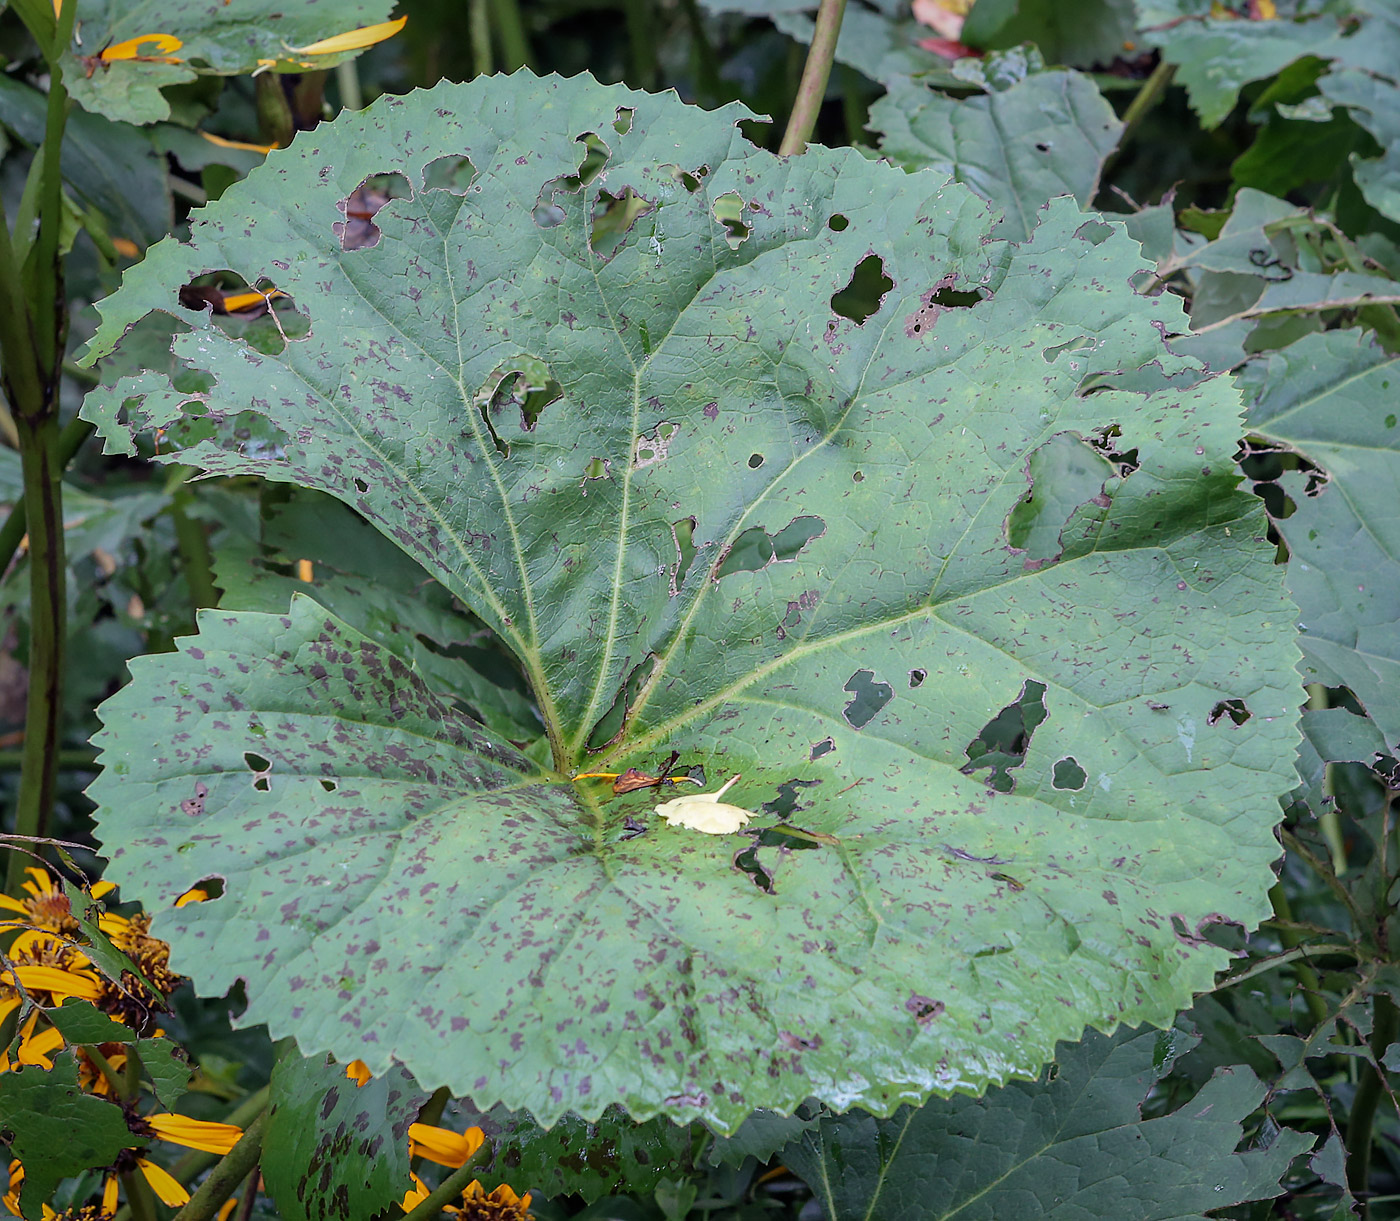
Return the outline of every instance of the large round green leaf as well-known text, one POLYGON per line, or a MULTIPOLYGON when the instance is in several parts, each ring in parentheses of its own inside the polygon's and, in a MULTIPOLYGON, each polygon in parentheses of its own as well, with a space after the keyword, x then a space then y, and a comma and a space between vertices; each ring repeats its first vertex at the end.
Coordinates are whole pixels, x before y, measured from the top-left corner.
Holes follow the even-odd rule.
POLYGON ((301 137, 136 267, 105 307, 96 356, 153 309, 184 321, 174 349, 213 389, 182 394, 156 373, 93 392, 84 410, 120 448, 136 429, 165 426, 187 464, 308 484, 350 503, 500 632, 532 681, 549 733, 548 749, 523 753, 465 718, 401 658, 300 597, 286 614, 209 612, 179 653, 136 662, 133 684, 104 708, 104 776, 93 789, 113 877, 156 910, 197 880, 223 878, 223 897, 162 914, 175 965, 209 992, 246 980, 247 1020, 378 1069, 398 1059, 423 1082, 552 1116, 597 1116, 608 1103, 731 1127, 753 1107, 790 1108, 806 1096, 878 1109, 1036 1071, 1057 1040, 1123 1021, 1166 1021, 1226 960, 1201 934, 1214 919, 1254 922, 1266 912, 1278 795, 1293 786, 1296 691, 1293 621, 1257 502, 1237 489, 1238 396, 1227 380, 1175 391, 1164 333, 1183 328, 1176 300, 1136 296, 1137 247, 1122 231, 1057 200, 1022 246, 990 239, 991 212, 963 186, 820 148, 780 160, 744 139, 739 107, 708 115, 668 97, 520 75, 395 98, 301 137), (222 268, 289 291, 311 332, 267 356, 177 303, 178 286, 222 268), (746 832, 716 837, 661 821, 651 789, 620 796, 580 771, 658 770, 672 754, 755 815, 746 832), (370 174, 402 173, 406 190, 376 215, 377 244, 342 250, 339 205, 370 174), (539 385, 541 361, 561 393, 536 414, 510 393, 517 369, 539 385), (1152 363, 1154 394, 1113 389, 1114 378, 1152 363))

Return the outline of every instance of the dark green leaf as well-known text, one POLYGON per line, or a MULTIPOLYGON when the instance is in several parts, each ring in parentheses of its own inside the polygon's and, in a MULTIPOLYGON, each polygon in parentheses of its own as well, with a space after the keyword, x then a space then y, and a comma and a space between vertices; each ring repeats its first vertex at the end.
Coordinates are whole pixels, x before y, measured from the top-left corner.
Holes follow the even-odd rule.
POLYGON ((1393 508, 1400 500, 1400 402, 1400 362, 1357 330, 1312 335, 1246 370, 1242 380, 1250 396, 1249 428, 1299 453, 1319 469, 1310 479, 1296 473, 1284 485, 1297 510, 1276 525, 1291 550, 1288 581, 1299 605, 1306 680, 1350 688, 1392 747, 1400 742, 1400 705, 1392 694, 1400 680, 1400 642, 1395 631, 1395 606, 1400 603, 1400 525, 1393 508))
POLYGON ((89 1002, 70 997, 60 1006, 46 1010, 45 1015, 62 1034, 68 1044, 98 1044, 106 1042, 132 1043, 137 1039, 136 1033, 99 1010, 89 1002))
POLYGON ((280 1058, 271 1077, 270 1113, 261 1162, 265 1185, 284 1221, 367 1221, 383 1213, 409 1189, 408 1132, 427 1096, 403 1069, 392 1066, 360 1087, 347 1077, 344 1064, 328 1063, 323 1056, 302 1058, 293 1052, 280 1058))
POLYGON ((979 0, 970 11, 962 33, 962 41, 983 49, 1001 49, 1025 42, 1036 43, 1047 62, 1085 68, 1108 65, 1128 51, 1136 28, 1133 0, 979 0))
POLYGON ((566 1114, 547 1130, 528 1117, 497 1108, 485 1113, 462 1109, 454 1126, 480 1126, 494 1148, 490 1159, 482 1163, 482 1183, 505 1182, 519 1192, 534 1191, 550 1197, 575 1193, 590 1203, 610 1194, 627 1193, 649 1196, 663 1180, 686 1176, 692 1171, 691 1152, 693 1137, 690 1128, 660 1118, 636 1123, 618 1108, 610 1108, 592 1123, 566 1114))
POLYGON ((63 1178, 111 1163, 121 1150, 145 1143, 130 1132, 120 1108, 111 1102, 83 1093, 78 1086, 78 1068, 72 1051, 61 1051, 53 1057, 54 1069, 47 1071, 37 1067, 16 1068, 0 1075, 0 1138, 9 1142, 10 1154, 24 1165, 25 1175, 20 1201, 23 1215, 31 1221, 40 1221, 43 1205, 50 1200, 53 1190, 63 1178))
POLYGON ((1014 241, 1025 240, 1038 222, 1038 213, 1048 199, 1067 194, 1086 206, 1096 194, 1103 161, 1116 145, 1122 127, 1090 78, 1072 71, 1034 72, 1012 86, 957 101, 912 81, 896 86, 871 108, 870 128, 884 133, 880 151, 906 169, 931 167, 964 183, 1005 213, 998 234, 1014 241))
POLYGON ((1201 1221, 1205 1213, 1243 1201, 1275 1196, 1293 1157, 1313 1146, 1312 1136, 1284 1129, 1269 1148, 1236 1154, 1245 1117, 1261 1103, 1266 1091, 1248 1067, 1221 1068, 1188 1105, 1164 1117, 1144 1121, 1139 1110, 1156 1082, 1159 1032, 1150 1030, 1108 1037, 1092 1033, 1082 1044, 1061 1046, 1051 1079, 1003 1086, 980 1099, 935 1100, 918 1109, 904 1108, 885 1121, 857 1114, 821 1119, 818 1130, 785 1153, 786 1162, 814 1188, 829 1221, 874 1217, 987 1221, 1007 1217, 1060 1219, 1130 1217, 1138 1221, 1201 1221))

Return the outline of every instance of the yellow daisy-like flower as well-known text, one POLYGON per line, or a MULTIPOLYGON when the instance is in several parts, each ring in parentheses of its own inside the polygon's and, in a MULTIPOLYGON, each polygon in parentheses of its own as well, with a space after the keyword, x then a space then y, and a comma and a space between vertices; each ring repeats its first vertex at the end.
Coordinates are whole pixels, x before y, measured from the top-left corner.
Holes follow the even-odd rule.
MULTIPOLYGON (((478 1181, 474 1180, 463 1190, 461 1205, 447 1205, 443 1210, 462 1221, 533 1221, 533 1215, 528 1211, 532 1196, 528 1193, 520 1197, 509 1186, 502 1184, 488 1194, 478 1181)), ((429 1190, 418 1176, 411 1175, 413 1186, 403 1197, 401 1207, 406 1214, 429 1197, 429 1190)))
MULTIPOLYGON (((45 869, 31 865, 24 870, 30 877, 20 885, 28 896, 20 899, 0 893, 0 908, 14 913, 23 919, 15 921, 0 921, 0 928, 30 927, 70 936, 78 932, 79 926, 72 913, 71 905, 62 885, 45 869)), ((109 883, 98 883, 91 890, 93 897, 99 897, 115 888, 109 883)))
POLYGON ((19 1034, 19 1044, 16 1054, 15 1064, 11 1066, 8 1049, 0 1050, 0 1073, 10 1071, 12 1067, 39 1066, 47 1071, 53 1068, 51 1057, 65 1045, 61 1031, 51 1025, 36 1034, 35 1029, 41 1013, 36 1009, 29 1016, 19 1034))
POLYGON ((440 1165, 454 1168, 461 1167, 484 1143, 484 1133, 479 1127, 472 1127, 460 1134, 447 1129, 421 1123, 413 1123, 409 1129, 409 1157, 421 1157, 440 1165))
POLYGON ((71 947, 50 937, 26 938, 22 935, 11 948, 9 956, 14 968, 0 971, 0 1022, 20 1005, 25 996, 45 1007, 59 1005, 70 996, 95 1002, 102 993, 102 984, 87 966, 86 959, 71 947))

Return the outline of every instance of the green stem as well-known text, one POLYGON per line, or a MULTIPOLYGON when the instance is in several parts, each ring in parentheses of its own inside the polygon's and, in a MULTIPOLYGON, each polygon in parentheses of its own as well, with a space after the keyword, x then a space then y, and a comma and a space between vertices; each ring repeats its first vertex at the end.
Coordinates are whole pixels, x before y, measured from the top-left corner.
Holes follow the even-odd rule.
POLYGON ((468 0, 468 28, 474 76, 489 76, 494 70, 490 32, 491 28, 490 17, 486 0, 468 0))
POLYGON ((698 94, 713 106, 730 96, 723 85, 717 71, 718 58, 708 36, 701 13, 695 0, 681 0, 681 7, 690 28, 690 67, 698 94))
MULTIPOLYGON (((1313 968, 1305 962, 1299 962, 1295 970, 1314 1029, 1320 1028, 1327 1018, 1327 1008, 1322 996, 1320 980, 1313 968)), ((1268 894, 1276 917, 1286 923, 1279 928, 1279 940, 1286 949, 1292 950, 1302 945, 1305 938, 1297 931, 1287 925, 1293 918, 1289 901, 1281 883, 1276 883, 1268 894)))
POLYGON ((1124 112, 1122 129, 1114 153, 1121 152, 1146 115, 1159 101, 1174 77, 1176 66, 1161 59, 1124 112))
MULTIPOLYGON (((64 4, 54 53, 48 61, 50 79, 46 111, 38 238, 26 264, 27 296, 31 305, 36 353, 41 375, 49 392, 57 385, 68 329, 67 303, 63 291, 63 268, 60 250, 63 219, 63 182, 61 166, 63 137, 69 106, 68 95, 63 83, 59 52, 70 40, 77 2, 64 4)), ((47 409, 57 412, 55 402, 46 404, 47 409)))
POLYGON ((1291 832, 1282 827, 1280 834, 1284 847, 1309 866, 1347 909, 1360 933, 1368 927, 1366 919, 1350 892, 1341 882, 1329 864, 1318 857, 1291 832))
POLYGON ((120 1178, 125 1192, 127 1203, 126 1208, 133 1221, 157 1221, 154 1194, 139 1168, 134 1170, 122 1172, 120 1178))
POLYGON ((634 87, 649 91, 655 90, 659 71, 659 65, 656 52, 656 34, 655 25, 657 18, 650 0, 624 0, 623 8, 629 41, 632 79, 629 83, 634 87))
MULTIPOLYGON (((36 837, 45 835, 57 785, 63 709, 63 674, 67 623, 66 586, 58 423, 56 415, 46 414, 36 421, 26 413, 16 417, 21 439, 21 455, 30 548, 30 625, 29 680, 20 782, 16 805, 15 834, 36 837)), ((23 877, 23 859, 12 854, 7 871, 7 889, 13 894, 23 877)))
POLYGON ((475 1166, 484 1159, 484 1155, 491 1147, 488 1142, 484 1144, 422 1201, 406 1214, 402 1221, 435 1221, 443 1206, 456 1199, 475 1177, 475 1166))
POLYGON ((263 1138, 268 1122, 268 1112, 264 1111, 246 1130, 243 1136, 230 1152, 222 1158, 175 1217, 174 1221, 208 1221, 249 1175, 257 1164, 261 1155, 263 1138))
POLYGON ((520 8, 515 0, 490 0, 491 13, 498 33, 506 71, 512 72, 521 67, 534 68, 533 59, 520 8))
POLYGON ((845 8, 846 0, 821 0, 814 31, 793 107, 779 150, 779 155, 790 156, 802 152, 813 133, 828 83, 845 8))
POLYGON ((335 69, 338 89, 342 110, 360 111, 364 105, 356 58, 340 63, 335 69))
POLYGON ((187 483, 183 483, 173 491, 170 510, 180 556, 193 610, 217 606, 219 599, 219 592, 214 582, 212 554, 203 524, 190 515, 190 510, 194 503, 194 496, 187 483))
POLYGON ((1400 1033, 1400 1013, 1390 995, 1377 991, 1373 996, 1373 1028, 1369 1044, 1374 1063, 1367 1063, 1355 1095, 1348 1120, 1346 1136, 1348 1185, 1353 1193, 1364 1201, 1369 1180, 1373 1122, 1377 1106, 1387 1087, 1379 1065, 1386 1051, 1400 1033))
MULTIPOLYGON (((6 571, 27 530, 27 510, 22 500, 13 507, 9 516, 0 528, 0 573, 6 571)), ((60 433, 58 441, 58 458, 61 468, 66 469, 82 445, 93 433, 95 427, 86 421, 75 418, 60 433)))

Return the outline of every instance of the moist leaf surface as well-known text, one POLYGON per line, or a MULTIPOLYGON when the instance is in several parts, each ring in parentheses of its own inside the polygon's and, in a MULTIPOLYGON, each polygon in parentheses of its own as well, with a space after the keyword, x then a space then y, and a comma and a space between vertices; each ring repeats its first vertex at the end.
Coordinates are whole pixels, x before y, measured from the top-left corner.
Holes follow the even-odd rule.
POLYGON ((783 161, 747 143, 736 106, 708 115, 670 97, 520 75, 390 99, 303 136, 200 215, 188 244, 162 243, 108 300, 91 356, 107 354, 149 310, 180 321, 173 349, 201 378, 143 374, 90 394, 84 410, 118 449, 138 430, 163 425, 179 463, 307 484, 355 508, 497 632, 530 680, 549 742, 523 750, 455 710, 452 692, 303 596, 285 613, 210 611, 176 654, 138 661, 132 684, 104 708, 104 776, 93 790, 114 879, 157 911, 198 880, 221 877, 222 897, 162 913, 155 928, 205 993, 246 980, 247 1020, 380 1071, 397 1059, 421 1082, 553 1119, 568 1110, 592 1121, 611 1102, 730 1130, 757 1106, 789 1111, 806 1097, 879 1110, 1036 1071, 1057 1040, 1123 1021, 1165 1021, 1226 962, 1200 931, 1219 917, 1251 923, 1267 912, 1278 795, 1292 788, 1297 705, 1293 619, 1257 500, 1237 489, 1238 394, 1222 379, 1151 394, 1078 388, 1098 372, 1192 369, 1161 338, 1185 325, 1173 298, 1139 298, 1129 282, 1145 265, 1127 234, 1056 200, 1019 247, 991 237, 994 215, 962 185, 819 148, 783 161), (289 292, 310 333, 262 353, 177 302, 179 285, 218 269, 289 292), (708 835, 662 823, 652 788, 621 795, 577 772, 659 772, 671 756, 755 816, 744 834, 708 835), (377 244, 341 250, 339 205, 369 176, 395 171, 411 188, 376 214, 377 244), (1019 702, 1040 709, 999 769, 971 767, 985 729, 1019 702), (1007 538, 1011 513, 1075 445, 1099 451, 1016 517, 1034 557, 1007 538), (528 412, 509 388, 543 361, 560 394, 528 412), (865 267, 872 312, 835 310, 865 267), (1210 717, 1223 700, 1245 701, 1248 718, 1210 717))

